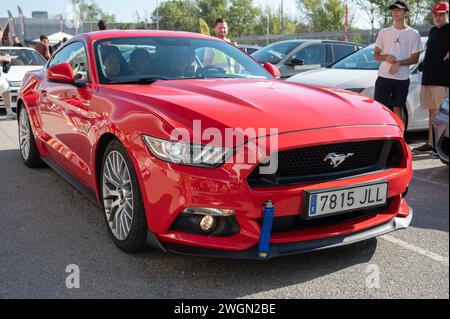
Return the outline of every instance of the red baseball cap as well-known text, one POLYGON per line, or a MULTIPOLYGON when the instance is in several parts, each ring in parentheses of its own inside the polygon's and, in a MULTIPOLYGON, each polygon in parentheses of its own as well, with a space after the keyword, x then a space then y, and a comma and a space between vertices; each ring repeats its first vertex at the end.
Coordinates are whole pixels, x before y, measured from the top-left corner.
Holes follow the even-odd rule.
POLYGON ((449 3, 447 2, 439 2, 432 8, 432 12, 434 13, 438 13, 449 12, 449 3))

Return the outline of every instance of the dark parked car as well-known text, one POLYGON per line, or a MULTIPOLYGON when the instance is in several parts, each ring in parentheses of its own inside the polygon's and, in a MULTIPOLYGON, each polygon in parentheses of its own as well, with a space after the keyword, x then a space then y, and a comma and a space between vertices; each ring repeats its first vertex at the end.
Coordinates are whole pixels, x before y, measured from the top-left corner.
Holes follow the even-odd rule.
POLYGON ((240 49, 246 53, 250 55, 263 48, 261 46, 253 45, 248 45, 242 44, 244 45, 238 45, 239 49, 240 49))
POLYGON ((322 40, 290 40, 271 44, 256 52, 252 55, 256 60, 262 64, 269 62, 277 66, 281 73, 281 77, 284 79, 302 72, 327 66, 360 49, 364 46, 360 44, 347 42, 322 40))

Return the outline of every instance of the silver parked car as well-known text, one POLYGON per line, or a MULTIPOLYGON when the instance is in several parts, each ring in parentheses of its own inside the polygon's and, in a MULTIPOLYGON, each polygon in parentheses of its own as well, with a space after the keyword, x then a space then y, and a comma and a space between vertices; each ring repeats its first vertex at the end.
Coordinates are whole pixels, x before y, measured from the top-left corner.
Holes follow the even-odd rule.
MULTIPOLYGON (((378 77, 379 61, 374 60, 374 45, 370 45, 342 59, 329 67, 310 71, 302 73, 287 79, 287 81, 348 90, 374 98, 375 84, 378 77)), ((405 111, 404 118, 407 125, 407 131, 413 131, 428 130, 429 126, 428 111, 420 106, 420 94, 422 78, 422 72, 420 67, 424 57, 424 53, 422 53, 418 64, 411 66, 411 70, 409 92, 407 100, 407 107, 405 111)), ((422 41, 426 41, 425 37, 422 41)))
POLYGON ((442 162, 449 166, 449 98, 447 97, 443 102, 438 112, 433 120, 433 132, 435 144, 435 148, 442 162))
POLYGON ((252 54, 252 57, 262 64, 268 62, 273 64, 280 70, 282 79, 287 78, 299 73, 327 66, 360 49, 365 46, 360 44, 348 42, 323 40, 289 40, 273 43, 263 48, 252 54))

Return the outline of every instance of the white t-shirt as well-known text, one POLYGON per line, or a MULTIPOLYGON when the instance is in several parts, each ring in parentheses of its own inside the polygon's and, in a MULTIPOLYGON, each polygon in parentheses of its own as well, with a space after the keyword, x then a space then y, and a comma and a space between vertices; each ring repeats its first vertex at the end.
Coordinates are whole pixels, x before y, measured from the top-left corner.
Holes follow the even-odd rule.
MULTIPOLYGON (((9 83, 4 75, 4 73, 0 72, 0 95, 9 90, 9 83)), ((1 64, 0 62, 0 67, 2 67, 1 64)))
MULTIPOLYGON (((392 26, 381 30, 378 35, 375 46, 382 50, 382 55, 388 54, 394 56, 397 61, 408 59, 415 53, 419 53, 424 50, 420 35, 418 31, 409 27, 399 30, 392 26)), ((380 66, 378 75, 385 78, 400 80, 408 80, 410 73, 410 66, 400 66, 396 74, 393 75, 389 74, 389 71, 391 64, 385 61, 383 61, 380 66)))

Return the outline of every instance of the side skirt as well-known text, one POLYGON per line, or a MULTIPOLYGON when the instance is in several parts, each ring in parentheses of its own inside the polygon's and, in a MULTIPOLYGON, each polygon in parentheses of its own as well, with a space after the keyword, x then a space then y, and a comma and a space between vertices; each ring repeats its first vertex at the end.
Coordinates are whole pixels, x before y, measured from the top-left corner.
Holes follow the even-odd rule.
POLYGON ((97 200, 95 192, 90 189, 83 184, 76 178, 65 169, 61 165, 51 158, 46 156, 41 156, 41 159, 51 168, 58 174, 66 180, 72 186, 77 190, 83 194, 93 203, 99 208, 101 208, 100 204, 97 200))

